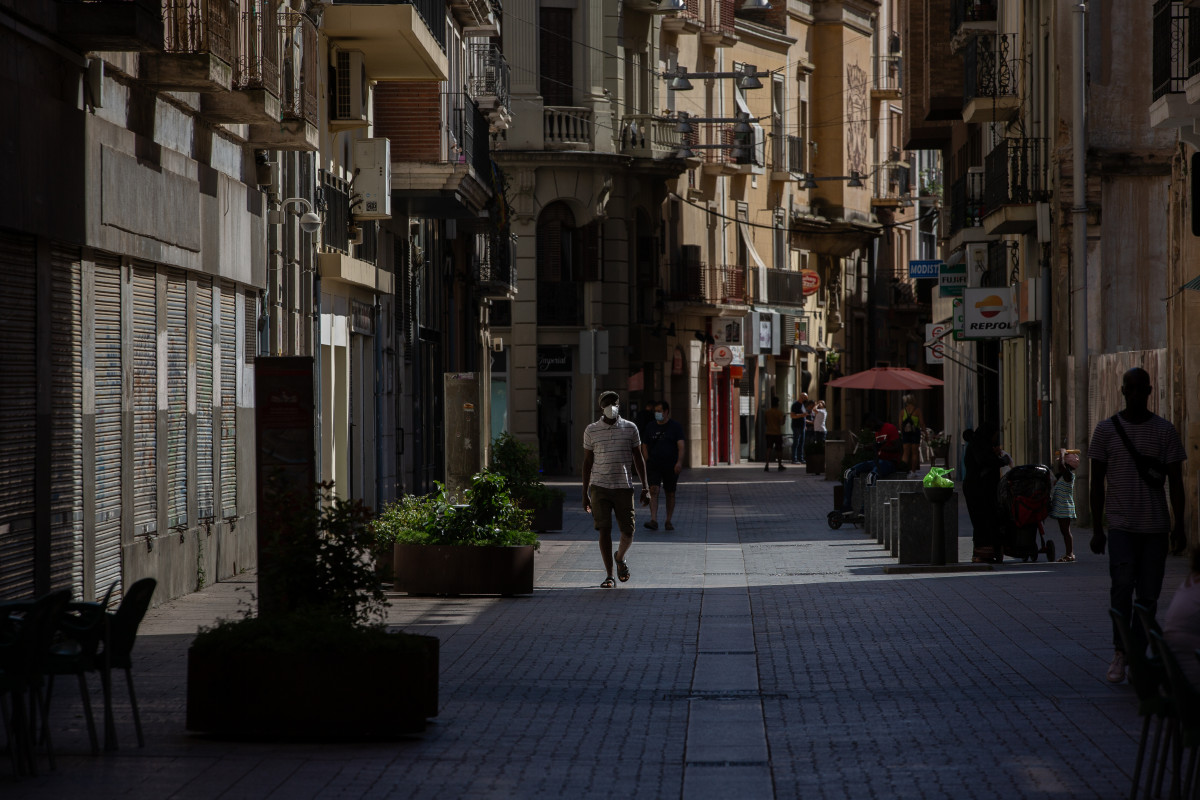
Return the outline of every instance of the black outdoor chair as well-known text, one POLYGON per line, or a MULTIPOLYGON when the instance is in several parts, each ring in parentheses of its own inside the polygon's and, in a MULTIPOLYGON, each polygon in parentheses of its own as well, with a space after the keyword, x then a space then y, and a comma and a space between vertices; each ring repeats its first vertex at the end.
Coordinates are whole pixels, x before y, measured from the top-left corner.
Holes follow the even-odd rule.
POLYGON ((1196 760, 1200 743, 1200 695, 1185 675, 1159 630, 1149 630, 1148 634, 1151 647, 1163 664, 1169 690, 1168 696, 1174 712, 1171 718, 1175 728, 1173 745, 1171 749, 1173 771, 1170 792, 1172 800, 1191 795, 1195 778, 1196 760), (1185 751, 1192 751, 1186 756, 1187 769, 1184 773, 1185 751))
POLYGON ((134 582, 125 593, 116 612, 105 614, 107 630, 97 657, 97 668, 101 674, 105 705, 105 749, 116 749, 116 736, 112 713, 111 670, 123 669, 125 673, 137 738, 139 748, 144 746, 144 740, 132 676, 132 652, 140 624, 149 606, 156 584, 155 578, 144 578, 134 582))
POLYGON ((1138 697, 1138 714, 1144 718, 1131 785, 1130 800, 1136 800, 1142 768, 1145 762, 1145 754, 1151 720, 1157 717, 1158 723, 1152 745, 1146 782, 1146 796, 1151 795, 1151 788, 1155 783, 1155 768, 1158 767, 1157 786, 1161 795, 1161 787, 1174 726, 1167 724, 1172 714, 1172 708, 1164 692, 1166 679, 1161 662, 1136 651, 1132 643, 1132 635, 1128 618, 1115 609, 1110 607, 1109 613, 1114 622, 1123 645, 1129 670, 1129 679, 1138 697), (1164 728, 1167 736, 1164 741, 1164 728))

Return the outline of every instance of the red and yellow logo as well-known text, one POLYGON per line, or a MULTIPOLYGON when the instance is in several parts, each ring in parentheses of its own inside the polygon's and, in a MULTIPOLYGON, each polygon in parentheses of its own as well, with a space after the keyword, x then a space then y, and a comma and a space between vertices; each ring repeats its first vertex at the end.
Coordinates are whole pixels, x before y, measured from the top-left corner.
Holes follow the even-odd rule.
POLYGON ((975 303, 975 307, 984 318, 992 318, 1001 312, 1005 305, 1002 299, 996 295, 991 295, 975 303))

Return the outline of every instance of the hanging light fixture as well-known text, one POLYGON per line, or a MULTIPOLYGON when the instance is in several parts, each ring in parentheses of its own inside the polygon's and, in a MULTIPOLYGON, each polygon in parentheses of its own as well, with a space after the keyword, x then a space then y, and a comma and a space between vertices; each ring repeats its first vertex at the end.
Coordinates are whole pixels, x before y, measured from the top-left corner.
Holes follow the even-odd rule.
POLYGON ((745 0, 740 9, 742 11, 767 11, 773 8, 769 0, 745 0))
POLYGON ((692 85, 688 79, 686 67, 681 65, 677 67, 676 74, 668 83, 668 88, 677 91, 687 91, 693 89, 692 85))
POLYGON ((677 122, 675 128, 675 132, 682 134, 692 133, 694 129, 690 123, 688 118, 689 116, 687 112, 679 111, 677 122))
POLYGON ((850 174, 850 178, 847 184, 848 187, 855 188, 863 188, 864 184, 862 180, 862 176, 859 172, 852 170, 850 174))
POLYGON ((757 69, 754 65, 746 64, 743 67, 743 74, 738 80, 737 84, 740 89, 746 90, 762 88, 762 83, 756 76, 757 69))
POLYGON ((659 5, 654 13, 673 13, 687 10, 687 5, 686 0, 661 0, 659 5))
POLYGON ((804 176, 800 184, 800 188, 807 190, 812 190, 818 188, 817 183, 812 173, 804 173, 804 176))
POLYGON ((687 144, 683 144, 675 153, 675 157, 681 159, 690 159, 695 157, 695 153, 690 148, 687 144))
POLYGON ((737 121, 735 124, 733 129, 736 134, 747 134, 751 132, 751 127, 748 121, 749 117, 749 114, 745 112, 737 112, 737 121))

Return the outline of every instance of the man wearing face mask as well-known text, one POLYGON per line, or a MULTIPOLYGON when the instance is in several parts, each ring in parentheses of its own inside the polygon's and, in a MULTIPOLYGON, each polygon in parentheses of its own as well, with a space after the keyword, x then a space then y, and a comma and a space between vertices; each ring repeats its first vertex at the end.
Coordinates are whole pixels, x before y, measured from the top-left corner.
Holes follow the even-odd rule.
POLYGON ((678 477, 683 467, 685 440, 682 424, 670 418, 670 404, 666 401, 661 401, 654 405, 654 423, 646 426, 643 437, 642 453, 646 460, 650 489, 650 520, 643 524, 647 529, 654 530, 658 529, 657 517, 659 489, 661 485, 665 498, 665 530, 675 530, 672 521, 678 477))
POLYGON ((618 579, 625 583, 631 574, 625 559, 632 544, 635 525, 634 487, 630 467, 630 461, 641 483, 640 502, 644 506, 649 504, 646 469, 641 447, 641 438, 635 424, 620 417, 618 394, 612 391, 604 391, 599 397, 599 405, 603 412, 599 420, 588 425, 584 432, 583 495, 584 510, 593 515, 595 529, 599 532, 599 543, 607 575, 600 588, 614 588, 613 567, 615 561, 618 579), (621 541, 617 550, 612 552, 611 525, 615 513, 621 541))

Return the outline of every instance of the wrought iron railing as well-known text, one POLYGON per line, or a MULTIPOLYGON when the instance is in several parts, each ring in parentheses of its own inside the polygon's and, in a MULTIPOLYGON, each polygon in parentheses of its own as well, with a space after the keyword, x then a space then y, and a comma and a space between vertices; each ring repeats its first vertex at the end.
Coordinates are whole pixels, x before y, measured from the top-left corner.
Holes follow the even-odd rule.
POLYGON ((984 178, 982 172, 971 172, 955 181, 950 188, 949 230, 950 236, 964 228, 981 226, 984 213, 984 178))
POLYGON ((710 164, 738 164, 736 150, 740 149, 738 139, 732 125, 721 123, 692 123, 693 131, 682 135, 682 141, 689 145, 703 144, 712 146, 694 151, 697 157, 710 164))
POLYGON ((469 45, 470 70, 469 85, 471 95, 476 98, 495 97, 501 106, 509 107, 510 69, 504 56, 499 47, 490 43, 475 42, 469 45))
POLYGON ((1156 0, 1153 10, 1152 78, 1153 84, 1152 99, 1157 100, 1168 94, 1184 92, 1189 70, 1188 60, 1189 56, 1188 45, 1191 36, 1189 30, 1192 13, 1181 0, 1156 0))
POLYGON ((804 152, 804 140, 798 136, 785 134, 771 137, 771 163, 773 171, 786 172, 797 174, 805 171, 804 152))
POLYGON ((956 31, 966 22, 995 22, 997 18, 997 0, 953 0, 951 7, 951 32, 956 31))
POLYGON ((302 119, 312 124, 318 124, 317 78, 318 72, 317 29, 307 16, 287 9, 280 12, 281 116, 285 119, 302 119))
POLYGON ((875 57, 875 77, 873 89, 882 92, 896 92, 902 90, 902 74, 900 57, 895 55, 886 55, 875 57))
POLYGON ((803 290, 802 272, 773 268, 766 268, 766 297, 758 297, 760 268, 750 266, 748 273, 749 294, 755 302, 788 305, 802 305, 806 302, 803 290))
POLYGON ((490 158, 487 120, 479 110, 478 106, 468 94, 460 92, 442 93, 442 116, 445 133, 443 140, 443 157, 446 162, 469 164, 479 177, 490 180, 490 158))
POLYGON ((278 5, 277 0, 258 0, 251 4, 250 10, 242 12, 238 35, 237 60, 234 78, 234 86, 241 89, 263 88, 278 94, 280 77, 279 66, 280 43, 279 18, 275 10, 278 5))
POLYGON ((547 146, 552 146, 591 150, 594 142, 593 119, 592 109, 584 107, 562 106, 545 106, 544 111, 544 141, 547 146))
POLYGON ((1188 13, 1186 54, 1187 62, 1187 75, 1189 79, 1200 73, 1200 8, 1189 8, 1188 13))
POLYGON ((357 222, 362 232, 362 240, 355 248, 355 254, 358 259, 373 264, 378 264, 378 223, 374 220, 362 220, 357 222))
POLYGON ((234 61, 234 36, 239 17, 239 8, 237 0, 163 0, 162 9, 164 24, 164 51, 171 53, 209 53, 232 65, 234 61))
POLYGON ((990 210, 1003 205, 1033 203, 1044 197, 1047 191, 1047 167, 1046 160, 1047 138, 1008 138, 999 142, 985 158, 984 207, 990 210))
POLYGON ((488 297, 508 297, 516 293, 516 278, 514 266, 512 262, 508 236, 503 232, 494 230, 475 234, 475 252, 473 258, 473 275, 479 294, 488 297))
POLYGON ((1019 94, 1018 71, 1020 54, 1017 45, 1017 34, 987 34, 973 36, 967 46, 964 60, 965 70, 964 99, 1014 97, 1019 94))
POLYGON ((438 43, 444 53, 446 49, 446 5, 444 0, 400 0, 400 2, 413 5, 438 43))
POLYGON ((620 130, 620 152, 643 156, 669 156, 679 149, 685 137, 676 130, 677 124, 674 120, 656 117, 650 114, 636 114, 623 117, 620 130))
POLYGON ((705 32, 735 35, 736 25, 735 0, 706 0, 706 11, 704 23, 705 32))
POLYGON ((323 209, 323 217, 321 241, 324 248, 350 256, 350 240, 349 233, 351 206, 351 194, 348 182, 322 169, 319 178, 319 187, 320 193, 319 204, 323 209))
POLYGON ((872 176, 872 197, 876 199, 886 199, 897 200, 910 193, 910 171, 909 167, 898 164, 885 163, 877 166, 872 176))

